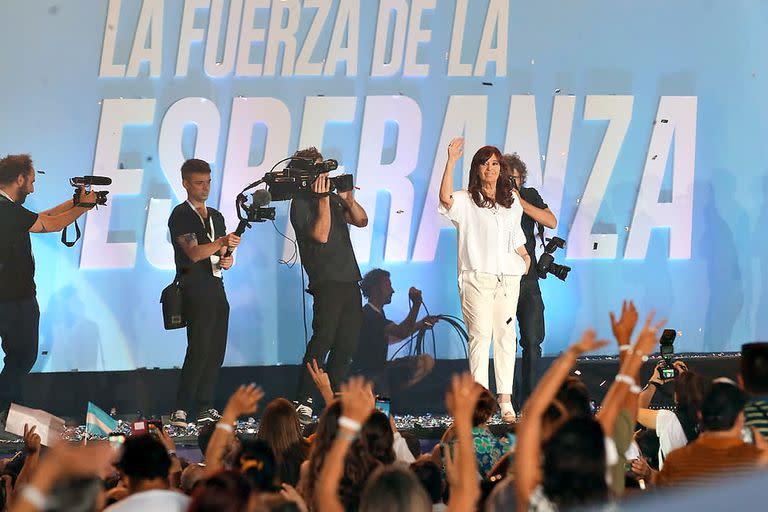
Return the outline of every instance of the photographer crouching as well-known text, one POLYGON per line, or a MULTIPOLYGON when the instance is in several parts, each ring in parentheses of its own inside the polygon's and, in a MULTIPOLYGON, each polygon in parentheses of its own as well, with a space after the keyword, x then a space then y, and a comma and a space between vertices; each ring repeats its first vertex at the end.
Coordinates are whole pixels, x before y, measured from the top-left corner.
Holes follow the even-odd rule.
MULTIPOLYGON (((322 364, 329 354, 326 370, 335 389, 346 373, 357 345, 362 319, 362 304, 359 283, 361 276, 349 235, 348 223, 359 228, 368 225, 368 217, 364 209, 354 200, 352 188, 331 193, 331 180, 325 171, 312 182, 311 191, 293 198, 290 209, 290 220, 296 234, 302 264, 308 275, 308 291, 314 298, 313 309, 312 336, 307 346, 303 361, 295 405, 301 421, 306 424, 311 420, 314 383, 306 367, 313 359, 322 364)), ((321 154, 315 147, 297 151, 294 157, 307 159, 318 164, 324 162, 321 154)))
POLYGON ((38 348, 39 310, 34 279, 35 265, 29 233, 47 233, 61 231, 97 204, 97 192, 79 189, 76 195, 80 202, 70 199, 46 211, 35 213, 22 206, 28 195, 34 192, 35 170, 30 155, 7 155, 0 162, 0 336, 4 353, 4 366, 0 376, 0 417, 5 418, 10 403, 19 400, 24 381, 36 360, 38 348))

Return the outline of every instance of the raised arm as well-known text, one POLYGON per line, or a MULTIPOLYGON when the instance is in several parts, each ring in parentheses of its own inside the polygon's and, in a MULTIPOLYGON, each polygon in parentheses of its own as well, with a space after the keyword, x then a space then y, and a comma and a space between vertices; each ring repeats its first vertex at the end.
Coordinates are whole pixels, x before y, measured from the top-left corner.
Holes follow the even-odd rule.
MULTIPOLYGON (((36 233, 47 233, 60 231, 74 222, 92 207, 75 206, 71 200, 39 214, 37 219, 34 224, 30 227, 29 232, 36 233), (65 206, 69 203, 69 207, 65 206)), ((82 193, 82 203, 96 203, 96 196, 95 192, 82 193)))
POLYGON ((352 190, 344 192, 340 192, 338 195, 346 205, 345 218, 346 222, 357 227, 366 227, 368 223, 368 216, 364 209, 354 198, 354 194, 352 190))
POLYGON ((446 450, 446 468, 450 483, 450 497, 446 507, 446 512, 459 512, 475 510, 480 494, 480 487, 478 479, 478 470, 472 433, 472 417, 478 400, 482 391, 482 387, 476 383, 469 373, 454 375, 452 379, 451 388, 446 397, 446 404, 454 419, 453 425, 456 441, 456 455, 452 458, 450 454, 450 450, 446 450))
POLYGON ((344 460, 353 442, 358 436, 363 424, 373 412, 375 403, 371 384, 367 382, 360 376, 351 378, 349 382, 341 385, 341 403, 342 415, 339 419, 339 428, 336 438, 333 442, 322 466, 315 489, 315 498, 318 506, 318 510, 330 512, 343 512, 344 508, 338 494, 338 488, 344 472, 344 460))
POLYGON ((515 482, 519 510, 527 510, 531 494, 541 480, 540 465, 530 461, 539 461, 541 456, 542 418, 545 412, 556 396, 562 384, 575 364, 578 357, 583 353, 596 350, 606 345, 607 341, 597 340, 595 330, 589 329, 584 332, 580 341, 574 344, 553 363, 544 375, 523 408, 523 420, 517 427, 517 441, 515 449, 515 482))
POLYGON ((644 359, 647 360, 647 354, 652 351, 657 339, 656 334, 659 328, 663 326, 665 321, 652 325, 654 313, 650 313, 642 330, 639 335, 635 344, 621 365, 618 375, 606 394, 601 409, 596 417, 606 434, 612 433, 616 418, 622 406, 625 402, 625 397, 632 387, 632 392, 640 392, 635 383, 644 359))
POLYGON ((453 204, 453 200, 452 195, 454 190, 453 185, 453 176, 456 163, 463 153, 464 138, 455 138, 449 143, 448 150, 448 155, 440 187, 439 196, 440 204, 445 208, 450 210, 453 204))
POLYGON ((521 200, 521 205, 525 214, 531 217, 535 221, 550 229, 555 229, 557 226, 557 220, 552 211, 548 208, 539 208, 528 202, 522 199, 521 200))
POLYGON ((394 343, 411 335, 415 329, 417 316, 422 304, 422 291, 412 286, 409 290, 410 309, 408 314, 404 320, 398 324, 392 323, 388 324, 385 330, 389 338, 389 343, 394 343))
POLYGON ((240 416, 248 414, 254 414, 263 395, 263 391, 254 384, 240 386, 231 396, 214 430, 205 453, 206 474, 210 476, 223 468, 223 460, 229 439, 234 436, 234 429, 233 425, 240 416))

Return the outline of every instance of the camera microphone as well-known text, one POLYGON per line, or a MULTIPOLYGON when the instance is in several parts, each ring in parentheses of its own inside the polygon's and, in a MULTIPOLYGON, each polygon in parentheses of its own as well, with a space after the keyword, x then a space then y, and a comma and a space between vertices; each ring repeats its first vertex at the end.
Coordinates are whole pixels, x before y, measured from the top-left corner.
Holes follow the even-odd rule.
POLYGON ((74 186, 90 186, 94 185, 99 186, 106 186, 112 184, 112 180, 110 177, 91 175, 86 175, 86 176, 71 178, 71 184, 74 186))
POLYGON ((270 192, 266 189, 259 189, 252 194, 253 206, 258 207, 266 206, 271 202, 272 198, 270 192))

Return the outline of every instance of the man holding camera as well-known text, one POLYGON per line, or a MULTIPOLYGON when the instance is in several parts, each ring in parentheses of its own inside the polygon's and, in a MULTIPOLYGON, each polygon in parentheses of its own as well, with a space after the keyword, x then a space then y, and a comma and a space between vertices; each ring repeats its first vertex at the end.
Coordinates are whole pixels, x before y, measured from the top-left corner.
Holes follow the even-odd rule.
MULTIPOLYGON (((327 173, 322 173, 313 181, 311 194, 296 197, 291 203, 290 217, 296 236, 303 267, 307 273, 309 281, 308 291, 314 297, 313 310, 312 335, 304 355, 297 395, 296 409, 303 424, 311 421, 314 384, 305 364, 316 360, 321 364, 328 358, 326 367, 332 386, 336 387, 344 376, 357 346, 362 316, 362 306, 359 283, 361 276, 350 239, 347 223, 362 228, 368 224, 367 212, 354 199, 352 190, 341 191, 337 194, 330 191, 331 185, 327 173)), ((319 164, 324 159, 316 148, 312 147, 297 152, 293 157, 308 159, 319 164)))
POLYGON ((174 208, 168 222, 175 258, 177 277, 181 282, 184 313, 187 321, 187 347, 176 398, 176 410, 171 416, 171 424, 183 428, 187 426, 186 406, 190 397, 194 399, 198 414, 197 423, 217 422, 220 416, 212 406, 217 376, 224 359, 228 332, 229 306, 222 278, 222 271, 230 268, 233 264, 233 258, 230 251, 239 245, 240 237, 233 233, 226 234, 225 220, 221 213, 205 204, 210 192, 211 170, 207 162, 197 159, 189 159, 181 166, 182 184, 187 192, 187 200, 174 208))
POLYGON ((518 399, 519 407, 523 406, 538 381, 538 369, 541 356, 541 344, 545 338, 544 306, 539 285, 535 262, 535 254, 536 238, 534 234, 534 224, 538 224, 538 235, 543 245, 543 227, 554 229, 557 225, 557 220, 535 188, 524 187, 527 175, 527 168, 518 153, 502 155, 503 166, 513 181, 513 187, 518 191, 523 212, 521 226, 526 238, 526 250, 534 261, 527 273, 521 277, 520 290, 517 308, 517 316, 519 327, 520 344, 522 348, 522 376, 518 399))
POLYGON ((30 155, 7 155, 0 162, 0 336, 4 353, 4 366, 0 376, 0 415, 5 415, 10 403, 19 399, 24 380, 36 361, 38 346, 39 310, 34 279, 35 265, 29 233, 44 233, 60 231, 72 223, 96 204, 96 194, 80 189, 77 195, 80 201, 77 205, 70 199, 57 206, 38 214, 30 211, 22 206, 27 196, 34 192, 35 170, 30 155))

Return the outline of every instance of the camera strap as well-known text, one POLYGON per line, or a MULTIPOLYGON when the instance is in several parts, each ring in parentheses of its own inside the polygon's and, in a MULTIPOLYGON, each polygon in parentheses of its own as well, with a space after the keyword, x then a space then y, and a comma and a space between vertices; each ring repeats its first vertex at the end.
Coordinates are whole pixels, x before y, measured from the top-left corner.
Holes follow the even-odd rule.
POLYGON ((76 219, 74 223, 75 229, 75 239, 72 241, 67 241, 67 232, 68 226, 65 226, 61 233, 61 241, 66 247, 70 248, 74 246, 81 236, 81 232, 76 219))

